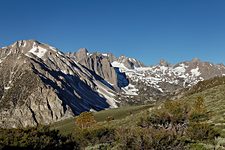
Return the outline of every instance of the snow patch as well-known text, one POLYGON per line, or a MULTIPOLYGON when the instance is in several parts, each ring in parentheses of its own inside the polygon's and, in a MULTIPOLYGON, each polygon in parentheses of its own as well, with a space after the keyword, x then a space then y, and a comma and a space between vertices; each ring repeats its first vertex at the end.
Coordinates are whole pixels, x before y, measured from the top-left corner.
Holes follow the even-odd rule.
POLYGON ((87 53, 88 56, 92 56, 92 53, 87 53))
POLYGON ((116 103, 120 102, 114 99, 115 95, 114 93, 110 92, 110 89, 109 88, 105 88, 101 82, 95 82, 95 83, 97 86, 98 87, 97 92, 105 98, 107 102, 110 106, 112 108, 116 108, 118 107, 116 103))
POLYGON ((129 95, 133 95, 134 96, 139 94, 137 93, 139 90, 135 88, 135 86, 131 84, 130 84, 127 86, 122 88, 122 89, 125 93, 125 94, 129 95))
POLYGON ((62 56, 63 56, 63 53, 61 52, 56 48, 52 46, 49 46, 49 48, 58 54, 62 56))
POLYGON ((188 66, 186 66, 186 65, 182 63, 183 64, 181 64, 177 67, 173 69, 176 73, 180 74, 185 73, 186 69, 188 66))
POLYGON ((143 71, 147 71, 151 70, 151 67, 134 67, 136 71, 142 72, 143 71))
POLYGON ((201 73, 199 71, 199 67, 195 68, 197 69, 192 69, 191 72, 193 76, 197 76, 196 77, 201 75, 201 73))
POLYGON ((106 53, 101 54, 106 57, 108 57, 108 54, 106 53))
POLYGON ((136 62, 137 62, 136 59, 132 58, 133 61, 136 62))
POLYGON ((200 81, 204 80, 200 75, 199 68, 193 69, 188 74, 187 69, 189 66, 184 63, 181 63, 177 66, 163 66, 159 65, 148 67, 134 67, 134 69, 129 69, 121 62, 115 61, 111 63, 112 66, 118 68, 119 72, 124 72, 129 79, 134 82, 140 82, 144 84, 145 86, 149 86, 157 89, 162 92, 163 92, 163 90, 160 85, 160 83, 167 83, 177 85, 181 82, 183 81, 183 85, 184 87, 191 86, 198 83, 200 81))
POLYGON ((22 41, 18 41, 18 46, 21 47, 22 45, 22 41))
POLYGON ((51 46, 49 46, 50 49, 56 52, 58 51, 55 47, 51 46))
POLYGON ((111 93, 107 91, 101 91, 104 89, 100 90, 98 88, 97 92, 101 95, 103 95, 104 99, 105 97, 108 104, 109 104, 111 108, 117 108, 118 107, 116 103, 117 102, 113 97, 114 94, 111 93))
POLYGON ((24 43, 23 47, 26 47, 27 43, 25 40, 24 43))
POLYGON ((164 75, 167 69, 168 71, 168 67, 162 66, 160 66, 160 69, 163 73, 164 75))
POLYGON ((5 89, 6 90, 7 90, 11 88, 12 87, 8 86, 3 88, 5 89))
POLYGON ((129 70, 123 63, 120 63, 116 61, 115 61, 111 63, 112 66, 116 68, 120 68, 118 69, 122 72, 125 72, 129 70))
MULTIPOLYGON (((39 46, 38 46, 34 43, 34 44, 32 48, 29 52, 35 55, 40 58, 42 58, 45 54, 47 51, 47 49, 43 48, 39 46)), ((27 53, 26 55, 28 56, 27 53)))
POLYGON ((98 112, 92 108, 88 111, 93 112, 98 112))

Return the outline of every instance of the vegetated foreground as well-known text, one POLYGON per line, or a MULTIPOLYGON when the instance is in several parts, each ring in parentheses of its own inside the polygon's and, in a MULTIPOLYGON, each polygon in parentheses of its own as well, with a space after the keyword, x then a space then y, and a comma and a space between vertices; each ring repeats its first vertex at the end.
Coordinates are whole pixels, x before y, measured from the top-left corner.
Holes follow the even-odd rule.
MULTIPOLYGON (((139 113, 142 111, 147 109, 153 107, 153 105, 142 105, 140 106, 129 106, 117 108, 113 109, 105 110, 98 112, 93 113, 94 117, 98 124, 99 123, 103 123, 109 119, 110 117, 115 123, 115 121, 119 121, 124 119, 125 117, 139 113)), ((51 125, 51 128, 54 129, 58 130, 64 135, 71 134, 74 132, 75 122, 75 118, 71 118, 69 119, 65 119, 67 120, 60 121, 51 125)))
POLYGON ((1 149, 13 148, 34 149, 118 149, 224 149, 224 116, 225 85, 223 81, 225 78, 216 78, 211 80, 201 82, 187 92, 184 97, 173 101, 168 100, 163 103, 154 105, 122 107, 117 109, 112 109, 94 113, 90 112, 83 113, 75 118, 73 118, 56 123, 50 126, 50 130, 48 127, 43 127, 24 129, 15 129, 1 130, 0 137, 0 141, 1 149), (59 132, 55 130, 56 128, 59 132))

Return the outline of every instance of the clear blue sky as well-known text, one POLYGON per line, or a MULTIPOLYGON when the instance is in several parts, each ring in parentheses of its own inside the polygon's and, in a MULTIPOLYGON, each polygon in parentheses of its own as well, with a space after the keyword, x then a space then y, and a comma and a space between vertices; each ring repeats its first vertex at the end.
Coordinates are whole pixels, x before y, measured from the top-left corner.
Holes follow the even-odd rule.
POLYGON ((85 47, 92 51, 111 52, 118 56, 123 54, 140 60, 147 64, 155 64, 162 58, 174 63, 185 60, 189 60, 195 57, 205 60, 217 63, 225 63, 225 0, 0 0, 0 46, 6 46, 17 40, 26 39, 36 39, 42 42, 51 44, 65 52, 70 51, 75 51, 81 47, 85 47))

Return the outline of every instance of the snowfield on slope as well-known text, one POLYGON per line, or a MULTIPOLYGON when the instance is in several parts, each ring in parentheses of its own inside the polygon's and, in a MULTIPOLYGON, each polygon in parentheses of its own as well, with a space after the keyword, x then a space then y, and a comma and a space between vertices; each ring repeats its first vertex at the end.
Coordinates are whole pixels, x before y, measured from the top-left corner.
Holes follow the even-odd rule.
MULTIPOLYGON (((110 64, 114 67, 119 68, 120 71, 125 73, 129 78, 132 82, 141 82, 147 86, 149 86, 159 90, 161 93, 164 90, 160 87, 160 83, 167 83, 175 85, 178 85, 180 81, 183 81, 183 87, 188 87, 193 85, 204 79, 200 76, 201 74, 198 67, 189 71, 187 71, 189 66, 183 63, 178 64, 180 65, 174 66, 166 66, 158 65, 150 67, 134 67, 134 69, 129 69, 122 63, 115 61, 110 64)), ((136 89, 134 85, 130 85, 121 89, 125 90, 125 94, 130 95, 137 95, 138 88, 135 92, 135 90, 131 90, 132 88, 136 89)))

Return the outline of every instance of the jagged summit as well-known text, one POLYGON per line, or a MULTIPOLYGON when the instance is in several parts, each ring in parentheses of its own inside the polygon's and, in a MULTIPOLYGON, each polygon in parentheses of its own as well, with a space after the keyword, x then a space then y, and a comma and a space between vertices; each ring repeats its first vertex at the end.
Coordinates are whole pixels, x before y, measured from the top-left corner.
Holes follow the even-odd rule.
POLYGON ((141 62, 133 58, 131 58, 127 57, 123 55, 121 56, 117 59, 117 62, 121 63, 127 67, 129 69, 134 69, 136 66, 136 68, 140 67, 144 67, 144 64, 141 62))
POLYGON ((24 54, 29 57, 35 56, 41 58, 49 54, 56 53, 60 55, 64 54, 63 53, 54 47, 47 44, 42 43, 36 40, 20 40, 13 43, 13 44, 3 48, 1 49, 8 51, 10 53, 20 53, 24 54))
POLYGON ((81 48, 76 52, 79 53, 88 53, 88 50, 85 48, 81 48))
POLYGON ((166 60, 162 59, 161 59, 159 63, 160 67, 161 66, 169 67, 170 65, 166 60))
POLYGON ((16 41, 11 45, 9 45, 13 47, 16 46, 21 47, 21 46, 25 47, 27 43, 28 44, 32 44, 35 43, 40 44, 42 43, 37 40, 33 39, 29 39, 27 40, 20 40, 16 41))
POLYGON ((202 61, 198 58, 194 58, 190 61, 193 62, 200 62, 202 61))

